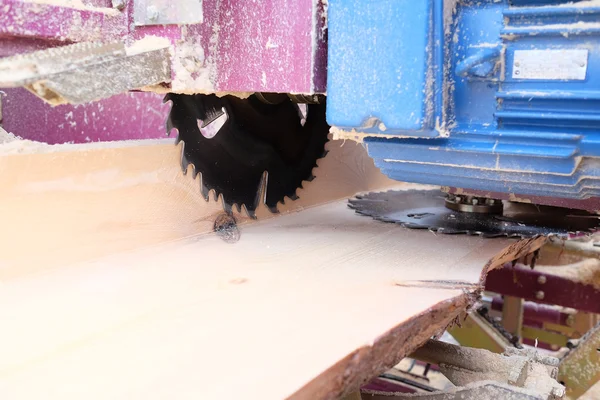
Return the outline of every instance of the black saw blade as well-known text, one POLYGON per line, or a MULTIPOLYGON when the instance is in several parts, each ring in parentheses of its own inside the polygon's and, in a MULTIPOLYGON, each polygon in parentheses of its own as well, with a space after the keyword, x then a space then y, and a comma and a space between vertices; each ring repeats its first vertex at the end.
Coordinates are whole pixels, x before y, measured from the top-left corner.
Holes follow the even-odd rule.
POLYGON ((317 160, 326 154, 325 146, 329 129, 325 119, 325 104, 309 104, 305 118, 299 114, 299 107, 289 99, 277 104, 264 104, 254 94, 245 100, 232 96, 168 94, 164 101, 172 101, 172 106, 167 122, 168 133, 175 127, 178 131, 177 143, 183 142, 181 164, 184 174, 191 163, 195 175, 201 174, 201 193, 207 201, 210 190, 214 190, 215 200, 222 195, 225 210, 230 213, 234 204, 239 212, 244 205, 249 216, 255 217, 255 211, 262 200, 272 212, 277 212, 277 204, 287 197, 293 200, 297 199, 296 190, 302 187, 302 182, 314 179, 312 172, 317 160))
POLYGON ((493 237, 505 236, 512 237, 556 236, 566 238, 574 234, 589 233, 596 230, 600 223, 600 216, 582 211, 548 206, 538 206, 524 203, 504 202, 504 210, 502 215, 485 214, 454 211, 445 207, 445 194, 438 190, 409 190, 403 191, 372 192, 349 200, 349 207, 362 214, 384 222, 396 223, 408 228, 417 229, 425 229, 446 234, 466 234, 493 237))

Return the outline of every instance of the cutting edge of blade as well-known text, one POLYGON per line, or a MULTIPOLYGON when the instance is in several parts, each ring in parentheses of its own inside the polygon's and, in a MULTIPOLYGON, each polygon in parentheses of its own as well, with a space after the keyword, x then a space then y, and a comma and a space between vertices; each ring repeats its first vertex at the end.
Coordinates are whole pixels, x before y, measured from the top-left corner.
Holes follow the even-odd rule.
POLYGON ((449 232, 446 227, 434 225, 417 224, 412 221, 408 221, 391 218, 380 215, 374 210, 370 210, 360 209, 360 205, 369 202, 383 202, 387 201, 386 196, 397 194, 435 193, 439 192, 434 189, 409 189, 405 190, 391 189, 390 190, 369 192, 357 194, 352 198, 348 199, 348 207, 361 216, 366 216, 385 223, 394 223, 409 229, 429 230, 434 233, 447 234, 461 234, 491 238, 497 237, 518 238, 523 239, 542 236, 549 237, 555 237, 561 239, 568 239, 572 237, 582 236, 590 236, 596 232, 600 232, 600 226, 586 231, 577 230, 577 231, 558 232, 543 234, 530 234, 503 232, 497 234, 489 232, 485 232, 477 230, 456 230, 449 232), (372 195, 376 195, 378 198, 368 198, 372 195))

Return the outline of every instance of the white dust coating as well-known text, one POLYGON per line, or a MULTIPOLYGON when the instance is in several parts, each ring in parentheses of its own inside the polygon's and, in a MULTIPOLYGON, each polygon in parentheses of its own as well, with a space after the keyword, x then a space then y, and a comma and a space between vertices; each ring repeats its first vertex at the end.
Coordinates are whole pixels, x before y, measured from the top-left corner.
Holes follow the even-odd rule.
POLYGON ((600 290, 600 260, 593 258, 589 258, 569 265, 559 266, 537 266, 536 269, 538 272, 552 274, 550 275, 555 275, 586 285, 592 285, 595 289, 600 290))
POLYGON ((133 55, 151 51, 153 51, 170 47, 170 43, 168 39, 161 37, 149 35, 133 43, 131 46, 127 47, 126 51, 128 55, 133 55))
POLYGON ((589 0, 587 1, 583 1, 577 2, 571 1, 571 2, 554 5, 536 7, 536 9, 559 8, 584 8, 591 7, 600 6, 600 0, 589 0))
MULTIPOLYGON (((454 115, 454 110, 453 95, 455 86, 455 82, 451 72, 451 57, 450 55, 452 42, 451 41, 452 28, 454 23, 454 18, 457 11, 458 0, 444 0, 443 7, 444 41, 443 81, 442 94, 442 122, 436 120, 436 131, 443 137, 448 137, 450 133, 448 129, 453 125, 453 121, 449 121, 451 115, 454 115)), ((457 39, 458 32, 455 31, 453 40, 457 39)))
POLYGON ((216 21, 212 27, 212 34, 209 40, 208 53, 207 57, 200 39, 193 35, 188 38, 187 27, 182 27, 182 39, 177 41, 175 45, 174 58, 172 64, 174 79, 171 85, 171 91, 178 93, 211 93, 215 91, 215 84, 217 77, 216 56, 218 49, 220 25, 216 21))
POLYGON ((25 153, 35 152, 40 149, 46 147, 50 147, 47 144, 35 141, 25 140, 20 137, 6 131, 0 126, 0 156, 5 155, 25 153))
POLYGON ((172 139, 146 139, 104 142, 55 144, 51 145, 47 143, 24 139, 6 131, 0 126, 0 156, 6 155, 23 154, 33 154, 54 153, 76 151, 84 151, 97 149, 116 148, 122 148, 146 146, 152 146, 168 144, 172 145, 172 139))
POLYGON ((317 52, 319 47, 319 43, 323 42, 327 31, 328 21, 327 16, 328 6, 329 8, 328 0, 312 0, 312 9, 311 44, 312 45, 311 52, 311 59, 310 92, 315 93, 315 63, 317 56, 317 52), (321 19, 323 23, 319 23, 321 19))
POLYGON ((322 34, 323 34, 327 31, 328 27, 328 11, 329 5, 328 0, 321 0, 322 8, 322 13, 321 17, 323 20, 322 30, 322 34))
POLYGON ((81 10, 96 11, 100 11, 107 14, 114 15, 118 15, 119 11, 113 8, 89 6, 85 4, 80 0, 22 0, 22 2, 27 3, 39 4, 50 5, 60 7, 71 8, 81 10))

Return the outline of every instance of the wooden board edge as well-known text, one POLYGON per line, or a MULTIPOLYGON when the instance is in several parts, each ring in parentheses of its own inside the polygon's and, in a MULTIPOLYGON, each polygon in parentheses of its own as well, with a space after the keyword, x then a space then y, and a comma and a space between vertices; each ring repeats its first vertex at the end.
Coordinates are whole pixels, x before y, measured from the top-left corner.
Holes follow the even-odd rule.
POLYGON ((291 400, 318 399, 333 400, 349 394, 357 390, 371 378, 391 368, 417 348, 421 346, 433 336, 440 334, 462 313, 473 303, 474 299, 471 293, 466 293, 440 303, 400 324, 383 335, 371 346, 365 346, 356 350, 312 380, 290 397, 291 400))

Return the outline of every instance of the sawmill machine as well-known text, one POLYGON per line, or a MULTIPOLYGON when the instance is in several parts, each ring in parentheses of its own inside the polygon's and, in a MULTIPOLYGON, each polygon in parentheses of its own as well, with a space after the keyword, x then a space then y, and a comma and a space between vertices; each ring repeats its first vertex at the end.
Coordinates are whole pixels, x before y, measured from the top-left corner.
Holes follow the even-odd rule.
MULTIPOLYGON (((497 236, 567 235, 595 230, 600 203, 600 2, 596 0, 296 0, 288 1, 180 0, 0 0, 0 86, 7 90, 3 115, 5 129, 26 138, 10 120, 24 119, 37 106, 11 103, 11 91, 21 86, 51 105, 48 112, 65 114, 98 101, 115 101, 125 92, 151 92, 160 94, 171 108, 160 117, 182 146, 181 167, 199 177, 201 194, 208 200, 211 192, 222 199, 225 211, 244 208, 251 217, 262 202, 274 213, 285 198, 296 199, 296 189, 314 178, 313 171, 330 138, 360 141, 383 173, 394 180, 433 185, 440 189, 365 194, 349 201, 356 212, 412 228, 425 228, 446 233, 464 233, 497 236)), ((73 141, 65 126, 56 128, 61 142, 73 141)), ((129 139, 138 138, 132 128, 129 139)))

